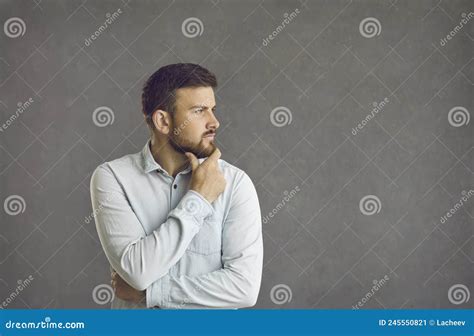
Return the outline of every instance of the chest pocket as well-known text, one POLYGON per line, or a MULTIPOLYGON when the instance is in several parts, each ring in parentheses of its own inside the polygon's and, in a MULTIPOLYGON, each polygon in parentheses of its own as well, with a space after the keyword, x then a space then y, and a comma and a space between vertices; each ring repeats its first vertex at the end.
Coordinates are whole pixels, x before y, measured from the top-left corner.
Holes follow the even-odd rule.
POLYGON ((204 220, 200 230, 194 237, 188 246, 187 251, 197 254, 204 255, 208 255, 217 253, 221 253, 222 233, 222 217, 215 214, 214 215, 204 220))

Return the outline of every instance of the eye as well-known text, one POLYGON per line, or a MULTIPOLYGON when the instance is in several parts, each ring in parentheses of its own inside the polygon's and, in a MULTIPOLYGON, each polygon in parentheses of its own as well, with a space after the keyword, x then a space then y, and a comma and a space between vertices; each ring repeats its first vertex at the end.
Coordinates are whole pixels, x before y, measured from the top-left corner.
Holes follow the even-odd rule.
POLYGON ((204 109, 203 108, 199 108, 195 110, 195 113, 202 113, 204 109))

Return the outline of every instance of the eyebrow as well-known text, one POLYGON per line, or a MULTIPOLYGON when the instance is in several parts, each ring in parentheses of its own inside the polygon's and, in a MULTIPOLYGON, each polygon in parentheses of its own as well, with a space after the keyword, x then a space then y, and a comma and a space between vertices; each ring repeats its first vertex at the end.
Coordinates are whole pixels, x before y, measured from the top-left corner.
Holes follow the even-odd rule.
MULTIPOLYGON (((209 107, 205 105, 195 105, 191 107, 188 109, 200 108, 209 109, 209 107)), ((216 109, 216 106, 215 106, 211 109, 216 109)))

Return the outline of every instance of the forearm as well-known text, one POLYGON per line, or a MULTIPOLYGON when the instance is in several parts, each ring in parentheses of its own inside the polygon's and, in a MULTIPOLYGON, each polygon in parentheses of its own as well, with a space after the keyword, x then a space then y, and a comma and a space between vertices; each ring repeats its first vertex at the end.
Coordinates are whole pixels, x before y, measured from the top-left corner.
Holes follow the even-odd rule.
POLYGON ((222 269, 196 276, 181 275, 177 277, 166 275, 154 283, 147 289, 146 298, 148 307, 159 306, 163 308, 185 309, 196 308, 240 308, 253 306, 257 299, 261 282, 263 263, 263 246, 261 220, 261 216, 257 194, 252 182, 246 174, 242 174, 233 189, 233 198, 228 215, 223 225, 222 238, 222 252, 221 261, 223 265, 222 269))
MULTIPOLYGON (((144 230, 131 229, 132 226, 138 226, 135 222, 126 222, 122 215, 119 221, 114 218, 120 210, 114 209, 113 205, 109 205, 106 212, 99 210, 96 219, 97 230, 106 255, 111 265, 123 279, 133 287, 139 290, 144 290, 168 272, 171 267, 182 257, 191 241, 200 228, 206 216, 212 213, 212 206, 206 202, 196 193, 189 191, 183 198, 176 208, 169 213, 167 220, 149 235, 145 235, 144 230), (199 212, 190 212, 186 205, 190 202, 198 202, 201 208, 199 212)), ((99 207, 98 202, 94 208, 99 207)))
POLYGON ((154 283, 147 289, 146 298, 148 307, 158 306, 162 308, 181 309, 206 308, 218 308, 227 309, 248 307, 252 306, 256 303, 261 282, 263 255, 262 241, 260 236, 251 247, 240 256, 238 263, 231 262, 224 264, 224 268, 213 272, 197 276, 192 276, 182 275, 178 277, 173 277, 166 275, 154 283))
POLYGON ((169 269, 182 257, 190 242, 199 230, 202 223, 194 217, 175 212, 170 215, 167 220, 149 235, 144 237, 137 241, 129 244, 120 256, 119 264, 115 270, 124 275, 124 279, 128 282, 135 288, 139 290, 144 290, 152 283, 168 273, 169 269))

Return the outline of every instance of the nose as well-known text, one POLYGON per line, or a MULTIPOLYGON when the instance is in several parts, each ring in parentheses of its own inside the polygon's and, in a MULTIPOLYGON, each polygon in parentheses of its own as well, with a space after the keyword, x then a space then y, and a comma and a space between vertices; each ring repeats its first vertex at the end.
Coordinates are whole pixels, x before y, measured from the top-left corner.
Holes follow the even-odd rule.
POLYGON ((211 110, 210 112, 210 119, 208 123, 209 128, 212 128, 216 130, 219 128, 220 124, 218 120, 215 116, 215 115, 211 110))

